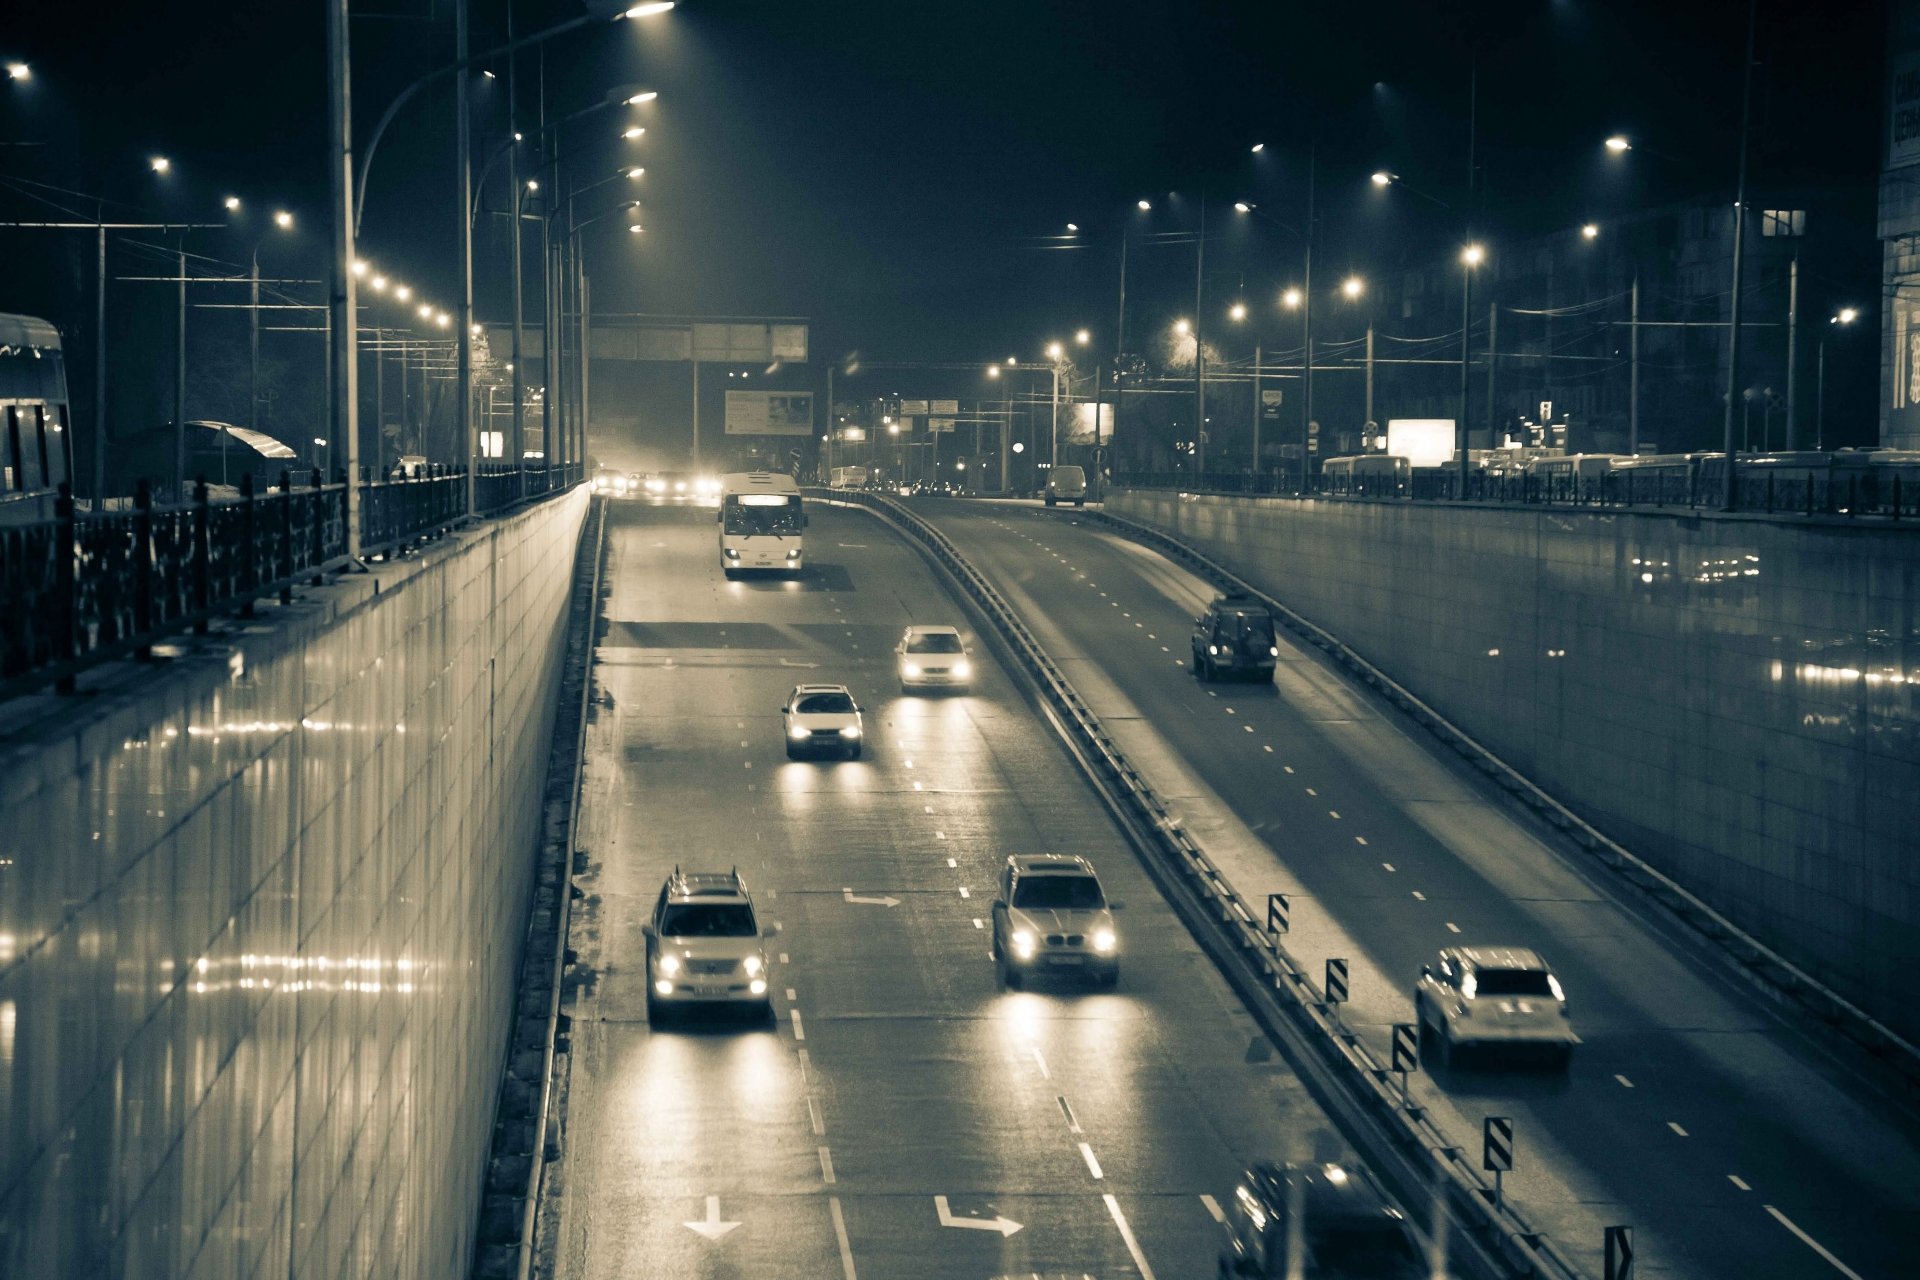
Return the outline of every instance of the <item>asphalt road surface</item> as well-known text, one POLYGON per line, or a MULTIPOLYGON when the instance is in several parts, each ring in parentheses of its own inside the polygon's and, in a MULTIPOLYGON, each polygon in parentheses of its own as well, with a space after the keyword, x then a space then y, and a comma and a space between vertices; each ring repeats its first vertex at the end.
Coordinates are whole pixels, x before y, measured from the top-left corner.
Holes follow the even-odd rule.
POLYGON ((1516 1165, 1505 1186, 1527 1214, 1597 1275, 1603 1226, 1634 1225, 1640 1276, 1783 1280, 1920 1276, 1920 1146, 1914 1128, 1741 989, 1716 976, 1665 929, 1617 906, 1609 889, 1438 747, 1283 635, 1280 669, 1273 685, 1200 684, 1189 672, 1189 629, 1212 589, 1168 560, 1066 513, 1015 503, 932 501, 916 503, 1002 591, 1241 893, 1257 904, 1275 890, 1292 895, 1291 949, 1316 973, 1329 955, 1352 961, 1351 1017, 1385 1059, 1389 1023, 1412 1021, 1411 993, 1420 966, 1448 944, 1505 943, 1538 947, 1562 976, 1581 1044, 1567 1076, 1492 1064, 1415 1076, 1414 1091, 1462 1146, 1478 1156, 1483 1116, 1514 1119, 1516 1165))
POLYGON ((812 506, 808 570, 798 582, 723 580, 710 507, 613 504, 580 837, 589 857, 572 938, 587 979, 575 1003, 563 1158, 549 1173, 545 1273, 577 1280, 688 1277, 930 1278, 1192 1276, 1214 1271, 1217 1211, 1246 1160, 1338 1156, 1340 1142, 1159 896, 1044 722, 1030 709, 924 560, 868 516, 812 506), (739 870, 780 933, 771 941, 775 1026, 714 1016, 649 1027, 641 924, 673 867, 739 870), (1123 966, 1117 991, 997 988, 986 932, 996 868, 1010 852, 1063 851, 1091 856, 1119 909, 1123 966), (867 748, 860 762, 787 762, 777 708, 796 682, 846 682, 866 712, 867 748), (890 648, 907 623, 955 623, 967 634, 979 678, 968 696, 901 696, 890 648))

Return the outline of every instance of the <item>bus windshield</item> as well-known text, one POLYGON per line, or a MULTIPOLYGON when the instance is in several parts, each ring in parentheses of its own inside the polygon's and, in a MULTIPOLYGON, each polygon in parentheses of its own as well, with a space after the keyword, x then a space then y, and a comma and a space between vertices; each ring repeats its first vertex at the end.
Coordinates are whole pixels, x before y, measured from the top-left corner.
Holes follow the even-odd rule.
POLYGON ((724 534, 738 536, 793 536, 801 534, 801 499, 792 495, 752 494, 748 495, 729 495, 725 500, 723 515, 724 534))

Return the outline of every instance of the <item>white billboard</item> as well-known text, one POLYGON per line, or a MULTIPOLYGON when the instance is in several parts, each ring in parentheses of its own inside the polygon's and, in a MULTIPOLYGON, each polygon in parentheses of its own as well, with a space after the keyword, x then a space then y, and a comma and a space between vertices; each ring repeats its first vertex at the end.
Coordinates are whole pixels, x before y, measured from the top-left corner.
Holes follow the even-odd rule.
POLYGON ((1411 467, 1427 467, 1444 465, 1455 457, 1456 423, 1454 419, 1390 419, 1387 424, 1386 454, 1405 457, 1411 467))
POLYGON ((809 436, 813 429, 812 392, 748 391, 729 390, 726 394, 725 431, 726 435, 765 436, 809 436))
POLYGON ((1113 431, 1113 405, 1109 403, 1075 402, 1070 407, 1071 411, 1067 427, 1066 443, 1076 445, 1106 445, 1110 443, 1113 431), (1095 416, 1096 406, 1098 410, 1098 438, 1095 437, 1095 416))

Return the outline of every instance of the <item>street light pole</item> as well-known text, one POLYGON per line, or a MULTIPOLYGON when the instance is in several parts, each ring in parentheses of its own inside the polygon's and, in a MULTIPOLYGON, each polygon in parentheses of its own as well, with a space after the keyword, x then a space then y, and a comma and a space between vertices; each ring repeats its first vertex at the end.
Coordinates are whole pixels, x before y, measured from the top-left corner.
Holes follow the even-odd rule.
POLYGON ((479 448, 473 421, 473 349, 472 138, 467 61, 469 53, 468 0, 455 0, 455 58, 460 70, 455 72, 457 215, 461 284, 456 308, 457 336, 457 391, 459 403, 456 419, 460 448, 465 461, 465 509, 470 517, 475 513, 479 448))
POLYGON ((332 255, 329 290, 329 334, 331 409, 331 439, 344 441, 347 467, 345 519, 348 557, 358 559, 361 548, 359 505, 355 278, 351 269, 354 256, 354 215, 351 118, 350 55, 350 20, 348 0, 327 0, 327 16, 329 83, 329 215, 332 255))
POLYGON ((1734 213, 1733 276, 1730 304, 1729 347, 1723 426, 1723 448, 1726 461, 1723 509, 1732 510, 1734 503, 1736 478, 1735 403, 1738 387, 1743 291, 1744 229, 1747 219, 1746 196, 1752 72, 1757 14, 1757 0, 1749 0, 1749 18, 1743 67, 1743 93, 1738 152, 1738 179, 1734 213))
POLYGON ((1195 344, 1195 399, 1196 419, 1195 428, 1196 474, 1204 476, 1207 463, 1207 439, 1204 389, 1203 300, 1206 197, 1204 191, 1200 197, 1200 216, 1198 224, 1195 283, 1195 299, 1193 329, 1195 344))
POLYGON ((1313 291, 1312 262, 1315 222, 1315 185, 1317 169, 1317 139, 1310 147, 1307 217, 1305 228, 1303 319, 1303 417, 1301 494, 1308 493, 1310 477, 1310 454, 1314 439, 1313 416, 1313 345, 1311 319, 1313 291))
POLYGON ((1462 306, 1462 353, 1460 362, 1458 423, 1456 433, 1459 498, 1466 499, 1469 473, 1470 343, 1471 309, 1471 285, 1473 274, 1472 245, 1461 256, 1463 283, 1462 306))
MULTIPOLYGON (((524 457, 525 402, 523 346, 524 338, 522 237, 523 188, 518 167, 517 93, 517 55, 508 55, 508 148, 509 188, 512 193, 511 243, 512 299, 511 379, 512 407, 510 446, 515 478, 515 497, 524 496, 522 488, 524 457)), ((507 5, 507 31, 510 44, 513 37, 513 5, 507 5)))

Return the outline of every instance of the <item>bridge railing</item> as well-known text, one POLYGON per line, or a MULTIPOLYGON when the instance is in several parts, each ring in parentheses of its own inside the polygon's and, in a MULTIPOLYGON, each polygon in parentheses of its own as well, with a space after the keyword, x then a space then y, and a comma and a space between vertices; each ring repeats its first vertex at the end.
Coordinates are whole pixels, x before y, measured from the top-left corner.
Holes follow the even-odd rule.
MULTIPOLYGON (((1697 477, 1628 470, 1597 476, 1577 476, 1469 473, 1464 483, 1455 470, 1420 469, 1407 476, 1318 476, 1307 497, 1383 501, 1471 501, 1531 505, 1594 507, 1652 506, 1715 510, 1724 509, 1724 474, 1697 477)), ((1733 510, 1764 514, 1884 518, 1897 521, 1920 517, 1920 485, 1899 474, 1884 477, 1869 471, 1806 476, 1742 467, 1737 473, 1733 510)), ((1195 494, 1300 497, 1296 478, 1282 473, 1133 472, 1116 474, 1108 487, 1175 491, 1195 494)))
MULTIPOLYGON (((249 615, 255 601, 276 593, 287 603, 301 578, 316 584, 348 561, 346 477, 283 472, 279 484, 264 494, 253 492, 252 476, 243 476, 237 499, 213 497, 204 479, 195 484, 191 503, 157 506, 143 481, 129 509, 81 514, 63 485, 53 520, 0 525, 0 699, 47 686, 69 692, 80 670, 121 657, 150 658, 154 644, 186 628, 205 633, 213 616, 227 612, 249 615)), ((527 468, 490 465, 474 476, 473 511, 468 510, 468 476, 458 470, 359 486, 362 556, 392 556, 473 516, 492 514, 569 489, 583 479, 579 465, 527 468)))

